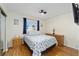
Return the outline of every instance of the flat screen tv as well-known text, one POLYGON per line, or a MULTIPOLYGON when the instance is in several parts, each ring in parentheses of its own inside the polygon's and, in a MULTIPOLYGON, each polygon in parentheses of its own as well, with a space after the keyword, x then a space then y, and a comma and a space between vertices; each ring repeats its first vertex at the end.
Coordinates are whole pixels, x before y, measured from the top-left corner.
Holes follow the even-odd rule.
POLYGON ((72 3, 73 10, 74 18, 74 22, 79 25, 79 5, 75 3, 72 3))

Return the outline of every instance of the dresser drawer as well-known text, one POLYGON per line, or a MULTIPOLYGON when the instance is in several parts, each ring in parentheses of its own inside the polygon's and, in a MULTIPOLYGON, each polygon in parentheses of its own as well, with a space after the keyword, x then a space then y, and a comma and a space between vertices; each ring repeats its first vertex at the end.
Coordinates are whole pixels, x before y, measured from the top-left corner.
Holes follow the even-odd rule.
POLYGON ((58 46, 64 46, 64 35, 54 34, 55 35, 48 33, 46 33, 46 35, 53 36, 55 37, 58 43, 58 46))
POLYGON ((64 36, 62 35, 55 35, 55 39, 56 38, 58 42, 58 46, 64 46, 64 36))

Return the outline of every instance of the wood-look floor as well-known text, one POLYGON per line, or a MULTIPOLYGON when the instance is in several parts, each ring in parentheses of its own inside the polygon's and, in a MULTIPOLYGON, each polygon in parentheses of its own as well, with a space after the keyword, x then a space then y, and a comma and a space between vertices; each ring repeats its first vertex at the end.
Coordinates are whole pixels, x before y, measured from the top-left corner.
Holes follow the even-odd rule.
MULTIPOLYGON (((15 39, 15 41, 13 41, 13 47, 9 48, 9 49, 5 54, 4 56, 31 56, 32 55, 32 51, 28 48, 27 44, 22 44, 20 39, 15 39)), ((64 47, 63 45, 63 47, 55 46, 53 47, 52 47, 48 49, 41 54, 44 56, 78 56, 78 50, 73 49, 68 47, 64 47)))

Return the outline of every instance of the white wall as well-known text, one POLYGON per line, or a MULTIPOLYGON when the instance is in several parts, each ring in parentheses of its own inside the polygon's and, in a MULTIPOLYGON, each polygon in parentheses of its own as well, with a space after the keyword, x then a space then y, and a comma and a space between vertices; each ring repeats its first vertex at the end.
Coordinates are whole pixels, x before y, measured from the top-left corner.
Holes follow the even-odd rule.
POLYGON ((46 21, 47 27, 45 28, 47 28, 46 32, 51 33, 53 32, 53 28, 55 28, 56 33, 59 34, 64 35, 64 45, 74 48, 77 48, 75 49, 79 48, 79 25, 76 25, 74 22, 73 14, 71 13, 65 13, 67 14, 63 14, 59 16, 53 18, 46 21))

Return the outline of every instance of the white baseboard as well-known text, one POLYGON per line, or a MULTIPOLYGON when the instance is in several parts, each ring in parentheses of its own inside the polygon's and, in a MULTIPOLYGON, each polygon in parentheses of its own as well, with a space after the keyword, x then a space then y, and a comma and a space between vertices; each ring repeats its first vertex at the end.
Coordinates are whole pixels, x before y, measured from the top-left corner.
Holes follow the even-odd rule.
POLYGON ((63 45, 74 49, 79 50, 79 49, 69 45, 65 44, 63 45))

